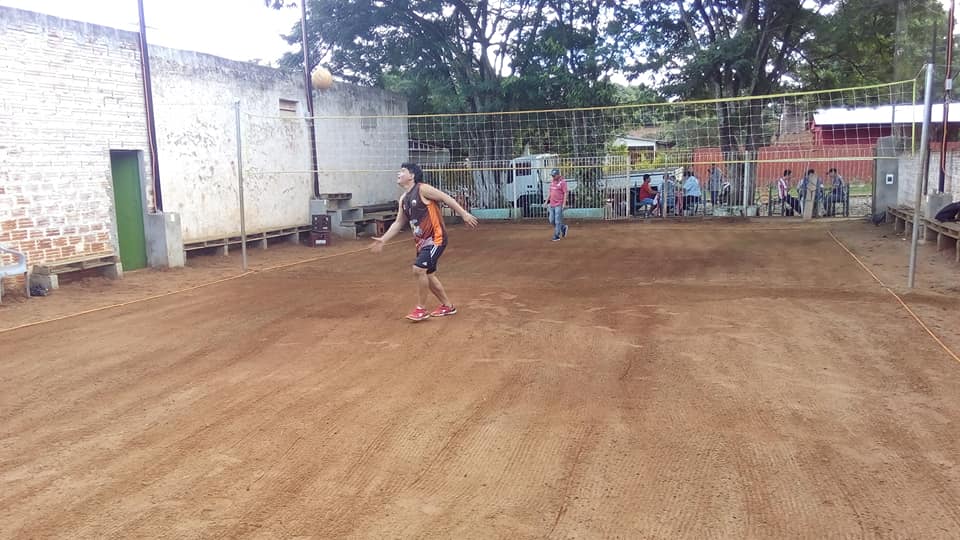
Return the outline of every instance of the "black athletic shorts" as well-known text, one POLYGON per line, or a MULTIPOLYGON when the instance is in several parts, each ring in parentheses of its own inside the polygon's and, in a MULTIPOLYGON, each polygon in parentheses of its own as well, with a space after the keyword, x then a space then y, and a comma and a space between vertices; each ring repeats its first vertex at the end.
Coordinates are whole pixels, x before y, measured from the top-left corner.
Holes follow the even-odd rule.
POLYGON ((427 274, 431 274, 435 272, 437 268, 438 261, 446 246, 440 246, 434 245, 421 248, 418 252, 414 266, 427 269, 427 274))

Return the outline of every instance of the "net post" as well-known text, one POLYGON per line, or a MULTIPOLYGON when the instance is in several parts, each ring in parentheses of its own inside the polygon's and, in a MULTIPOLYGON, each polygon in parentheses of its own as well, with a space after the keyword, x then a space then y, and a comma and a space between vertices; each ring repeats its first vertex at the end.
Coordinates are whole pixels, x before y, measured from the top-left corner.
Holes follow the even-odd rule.
POLYGON ((234 99, 237 148, 237 165, 238 187, 239 205, 242 261, 242 269, 245 273, 248 267, 247 260, 246 232, 245 227, 244 192, 241 129, 240 98, 234 99))

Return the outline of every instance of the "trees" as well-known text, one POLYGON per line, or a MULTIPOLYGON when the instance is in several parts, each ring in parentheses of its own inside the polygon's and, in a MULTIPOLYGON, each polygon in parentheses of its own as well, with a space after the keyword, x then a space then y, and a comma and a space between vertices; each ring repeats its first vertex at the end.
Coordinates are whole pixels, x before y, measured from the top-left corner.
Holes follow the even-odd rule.
MULTIPOLYGON (((638 36, 635 45, 646 60, 635 67, 633 75, 651 71, 664 74, 665 83, 660 90, 684 98, 727 98, 770 94, 792 81, 802 62, 802 49, 823 17, 822 12, 833 0, 677 0, 669 2, 643 2, 638 7, 642 19, 647 21, 646 32, 638 36)), ((757 102, 717 102, 716 109, 722 151, 732 160, 734 153, 742 149, 752 151, 764 143, 762 131, 757 121, 764 114, 757 102)))
POLYGON ((914 78, 925 63, 929 61, 932 50, 943 63, 946 44, 946 12, 938 0, 854 0, 842 0, 829 17, 824 17, 816 32, 803 51, 803 64, 798 76, 807 88, 822 89, 839 88, 882 83, 914 78))
MULTIPOLYGON (((307 30, 314 49, 310 58, 321 59, 332 70, 349 81, 380 86, 406 94, 413 113, 476 113, 614 104, 617 94, 608 77, 623 63, 630 21, 637 22, 625 3, 608 0, 504 0, 496 3, 483 0, 307 0, 310 13, 307 30)), ((468 147, 462 151, 473 159, 502 159, 518 152, 519 140, 509 144, 481 137, 465 137, 468 147)), ((286 55, 280 62, 287 65, 302 65, 302 55, 286 55)), ((295 27, 287 38, 292 43, 300 42, 300 26, 295 27)), ((284 0, 265 0, 266 6, 281 7, 290 4, 284 0)), ((477 126, 477 132, 488 131, 496 126, 477 126)), ((586 129, 579 136, 597 136, 586 129)))
POLYGON ((767 142, 763 127, 763 118, 768 114, 759 101, 723 101, 723 98, 767 95, 795 82, 805 44, 811 40, 823 17, 823 11, 836 0, 675 0, 664 2, 643 2, 636 7, 646 24, 644 33, 636 36, 634 45, 644 60, 631 71, 634 77, 646 72, 659 72, 665 81, 660 90, 681 98, 714 98, 720 148, 727 165, 727 177, 743 179, 747 172, 739 163, 746 162, 750 154, 767 142))
POLYGON ((647 24, 644 34, 637 36, 636 45, 646 60, 631 71, 636 75, 646 71, 662 72, 666 77, 665 92, 682 97, 709 97, 716 98, 766 94, 781 87, 796 70, 801 61, 800 52, 805 42, 811 39, 824 10, 835 0, 677 0, 669 2, 644 2, 637 7, 647 24))
MULTIPOLYGON (((621 72, 629 78, 654 77, 660 97, 721 99, 772 94, 786 88, 831 88, 891 81, 895 76, 912 77, 929 47, 931 22, 945 13, 936 0, 669 0, 662 2, 639 0, 499 0, 307 0, 310 13, 308 28, 313 59, 320 60, 348 81, 379 86, 407 95, 411 113, 477 113, 606 105, 622 102, 624 93, 609 81, 612 74, 621 72)), ((579 125, 570 119, 564 135, 524 132, 517 126, 475 125, 475 134, 451 134, 449 145, 464 139, 461 153, 475 159, 502 159, 519 151, 525 141, 542 141, 547 148, 576 154, 580 146, 595 147, 601 133, 582 118, 579 125), (491 141, 477 134, 503 128, 517 131, 517 141, 491 141)), ((720 144, 724 152, 753 151, 768 141, 759 119, 777 113, 760 108, 759 102, 719 101, 715 108, 720 144)), ((301 55, 287 55, 281 62, 300 66, 301 55)), ((263 0, 274 8, 290 4, 292 0, 263 0)), ((300 40, 299 24, 288 37, 292 44, 300 40)))

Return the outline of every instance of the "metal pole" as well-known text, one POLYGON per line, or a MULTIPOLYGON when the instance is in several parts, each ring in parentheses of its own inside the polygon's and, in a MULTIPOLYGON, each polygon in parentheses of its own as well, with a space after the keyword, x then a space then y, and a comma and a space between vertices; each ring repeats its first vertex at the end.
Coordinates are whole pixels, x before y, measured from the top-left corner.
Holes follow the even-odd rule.
POLYGON ((952 76, 951 71, 954 28, 955 1, 951 0, 950 4, 946 36, 947 38, 946 62, 944 88, 943 117, 941 128, 942 132, 940 160, 939 162, 938 193, 944 193, 946 170, 946 161, 948 130, 948 124, 949 110, 952 86, 952 76))
POLYGON ((744 171, 744 204, 745 202, 744 216, 748 216, 750 207, 753 206, 752 187, 752 165, 750 152, 744 153, 745 158, 744 171))
POLYGON ((241 127, 240 108, 240 100, 236 99, 235 104, 236 139, 237 141, 237 163, 238 183, 239 205, 241 236, 242 270, 247 272, 247 258, 245 225, 243 168, 242 161, 241 127))
POLYGON ((157 212, 163 212, 163 201, 158 159, 152 90, 152 84, 144 11, 143 0, 138 0, 139 24, 139 45, 141 56, 141 65, 143 81, 147 124, 147 130, 151 172, 154 190, 154 205, 157 212))
MULTIPOLYGON (((921 165, 924 172, 923 177, 922 191, 926 193, 928 189, 928 182, 929 176, 927 172, 930 165, 930 155, 929 148, 921 148, 921 154, 922 158, 921 165)), ((937 27, 937 23, 936 18, 932 21, 930 59, 929 64, 935 65, 936 61, 937 27)), ((925 107, 924 111, 924 122, 928 123, 932 122, 932 107, 925 107)), ((926 144, 929 145, 929 138, 925 138, 926 144)), ((925 91, 925 104, 927 103, 926 96, 926 88, 925 91)), ((929 87, 932 83, 931 81, 928 85, 929 87)))
POLYGON ((749 205, 749 177, 750 173, 749 152, 744 152, 743 177, 742 195, 743 199, 743 208, 742 215, 747 216, 747 208, 749 205))
MULTIPOLYGON (((517 206, 516 202, 517 198, 517 177, 516 170, 517 172, 516 161, 511 164, 511 172, 513 177, 511 198, 512 200, 511 206, 512 210, 511 220, 517 220, 517 206)), ((540 183, 539 189, 540 187, 541 196, 542 198, 542 183, 540 183)), ((534 170, 531 166, 531 174, 534 170)), ((539 172, 538 174, 538 180, 539 178, 539 172)))
POLYGON ((315 118, 313 99, 313 93, 310 68, 308 40, 307 40, 306 7, 307 0, 301 0, 301 31, 307 105, 312 165, 312 174, 315 198, 319 198, 320 194, 319 182, 318 157, 316 141, 315 118))
MULTIPOLYGON (((926 183, 929 172, 928 167, 922 166, 917 179, 911 246, 907 287, 913 289, 915 281, 916 260, 921 218, 921 208, 924 191, 923 187, 926 183)), ((929 156, 929 136, 931 119, 933 76, 934 65, 931 63, 926 66, 924 101, 924 120, 921 133, 921 164, 926 164, 929 156)))

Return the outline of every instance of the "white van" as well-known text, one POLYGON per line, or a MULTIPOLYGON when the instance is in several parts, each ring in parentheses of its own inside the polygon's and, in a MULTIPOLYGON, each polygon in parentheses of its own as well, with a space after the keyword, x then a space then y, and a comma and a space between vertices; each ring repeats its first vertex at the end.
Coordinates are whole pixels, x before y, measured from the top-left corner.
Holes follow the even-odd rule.
MULTIPOLYGON (((510 161, 511 169, 503 193, 506 199, 514 201, 516 207, 524 209, 524 216, 529 213, 529 208, 541 205, 549 197, 549 185, 551 181, 551 171, 556 168, 560 168, 560 158, 555 154, 537 154, 517 157, 510 161)), ((569 191, 574 191, 577 187, 577 181, 564 175, 569 191)))

